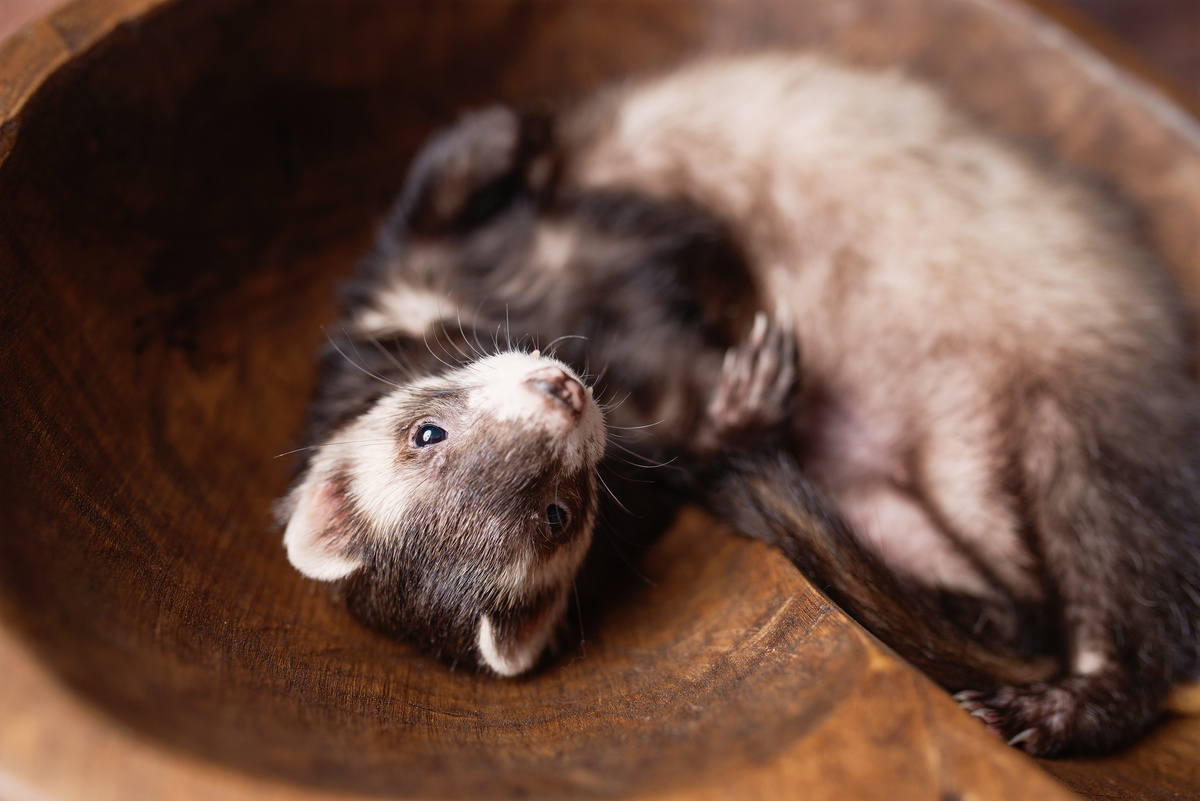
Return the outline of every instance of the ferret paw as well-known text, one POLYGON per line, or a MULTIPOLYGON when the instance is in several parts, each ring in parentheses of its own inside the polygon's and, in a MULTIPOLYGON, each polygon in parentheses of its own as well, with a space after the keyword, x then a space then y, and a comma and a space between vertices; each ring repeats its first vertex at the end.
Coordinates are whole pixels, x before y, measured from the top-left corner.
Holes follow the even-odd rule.
POLYGON ((1080 711, 1078 698, 1066 688, 1045 683, 1037 683, 1025 686, 1003 687, 991 692, 965 691, 953 696, 962 708, 978 719, 991 731, 1012 746, 1017 747, 1034 756, 1049 756, 1059 753, 1070 743, 1075 722, 1080 711))
POLYGON ((772 319, 760 311, 755 318, 751 331, 745 341, 727 351, 719 379, 708 403, 701 439, 714 449, 748 435, 755 436, 777 428, 789 419, 798 382, 797 349, 794 327, 784 312, 772 319))

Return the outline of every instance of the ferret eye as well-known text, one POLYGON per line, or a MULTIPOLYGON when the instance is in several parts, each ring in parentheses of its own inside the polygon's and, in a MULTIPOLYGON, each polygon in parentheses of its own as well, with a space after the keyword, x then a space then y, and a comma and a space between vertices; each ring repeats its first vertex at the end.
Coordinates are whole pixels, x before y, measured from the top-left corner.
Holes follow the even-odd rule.
POLYGON ((437 425, 431 424, 425 424, 419 427, 414 437, 414 443, 418 448, 438 443, 446 439, 448 435, 446 431, 437 425))
POLYGON ((547 507, 546 514, 546 518, 549 525, 553 528, 557 528, 565 525, 568 519, 568 513, 564 508, 556 504, 551 504, 547 507))

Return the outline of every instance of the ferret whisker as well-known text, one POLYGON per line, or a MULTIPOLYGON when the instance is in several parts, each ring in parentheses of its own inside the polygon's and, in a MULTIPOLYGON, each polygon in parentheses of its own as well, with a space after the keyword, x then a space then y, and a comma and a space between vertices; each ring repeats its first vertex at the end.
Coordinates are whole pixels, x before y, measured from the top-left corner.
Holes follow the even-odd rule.
POLYGON ((633 514, 621 501, 609 486, 602 476, 598 471, 596 475, 597 480, 615 504, 624 512, 632 516, 633 514))
POLYGON ((620 400, 612 402, 598 399, 597 404, 603 413, 607 415, 615 411, 626 402, 630 398, 632 393, 626 393, 620 400))
POLYGON ((474 318, 472 328, 472 335, 477 351, 482 359, 488 353, 482 344, 479 339, 479 322, 480 312, 485 302, 481 300, 477 306, 474 314, 474 318))
POLYGON ((565 335, 562 335, 550 341, 544 348, 545 351, 552 354, 555 346, 562 341, 570 339, 575 339, 583 341, 590 341, 587 336, 575 334, 569 334, 565 335))
POLYGON ((375 371, 365 367, 366 362, 358 348, 358 344, 354 339, 350 337, 347 331, 343 328, 343 333, 346 334, 347 338, 355 357, 368 373, 382 382, 393 386, 397 386, 392 382, 388 381, 383 375, 375 371))
MULTIPOLYGON (((332 346, 347 362, 366 375, 398 390, 402 386, 391 381, 379 374, 366 368, 362 363, 354 360, 338 345, 335 339, 326 332, 326 336, 327 340, 332 346)), ((348 333, 344 328, 342 332, 346 335, 347 339, 351 341, 348 333)), ((357 349, 354 350, 361 360, 361 355, 357 353, 357 349)))
POLYGON ((301 447, 278 454, 271 458, 276 459, 307 451, 315 451, 329 445, 338 445, 361 444, 384 442, 392 443, 394 439, 387 437, 358 440, 336 441, 325 442, 320 444, 301 447))
POLYGON ((579 629, 579 642, 577 659, 581 660, 586 658, 586 641, 584 629, 584 619, 582 609, 582 605, 579 597, 577 576, 573 575, 571 581, 572 591, 574 598, 579 629))
POLYGON ((665 418, 657 421, 637 426, 608 426, 608 430, 613 431, 630 431, 646 429, 661 425, 666 422, 665 418))
MULTIPOLYGON (((448 345, 454 349, 464 361, 469 362, 473 360, 473 355, 460 347, 451 336, 446 326, 444 318, 441 322, 443 333, 445 334, 448 345)), ((459 324, 460 334, 462 330, 460 319, 459 324)))
MULTIPOLYGON (((648 484, 652 484, 656 483, 656 479, 644 478, 636 478, 622 473, 612 472, 613 477, 625 483, 648 484)), ((644 466, 632 462, 614 454, 610 454, 606 457, 612 460, 633 467, 640 468, 644 466)))
MULTIPOLYGON (((483 358, 483 354, 472 343, 466 332, 463 324, 461 310, 457 312, 457 321, 460 335, 463 342, 470 351, 472 360, 483 358)), ((474 327, 472 332, 475 333, 474 327)))
POLYGON ((644 463, 625 461, 631 466, 643 469, 658 469, 668 467, 677 461, 678 457, 673 457, 667 461, 659 463, 648 462, 643 456, 622 445, 618 442, 613 442, 614 446, 635 459, 642 459, 644 463))
POLYGON ((369 340, 379 352, 393 364, 406 378, 411 377, 412 373, 411 367, 405 365, 400 362, 396 355, 386 349, 373 332, 368 334, 369 340))
POLYGON ((602 367, 600 371, 595 377, 595 383, 599 383, 607 374, 611 364, 611 361, 606 361, 604 366, 602 367))
MULTIPOLYGON (((438 355, 433 349, 428 340, 428 331, 422 331, 422 337, 426 348, 430 354, 435 359, 442 364, 448 369, 455 370, 456 366, 449 363, 438 355)), ((435 342, 436 340, 436 331, 435 333, 435 342)))

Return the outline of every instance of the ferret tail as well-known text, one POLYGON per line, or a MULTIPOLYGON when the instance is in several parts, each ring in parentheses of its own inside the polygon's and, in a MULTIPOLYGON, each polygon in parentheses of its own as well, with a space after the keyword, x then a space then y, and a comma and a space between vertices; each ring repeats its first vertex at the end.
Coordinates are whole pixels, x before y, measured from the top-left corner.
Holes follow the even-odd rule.
POLYGON ((937 612, 927 592, 896 577, 878 557, 861 545, 834 505, 802 473, 795 461, 784 452, 728 456, 703 482, 702 502, 722 521, 739 532, 777 547, 824 593, 864 627, 916 667, 949 689, 1024 683, 1046 679, 1058 670, 1057 660, 1027 658, 986 647, 937 612))

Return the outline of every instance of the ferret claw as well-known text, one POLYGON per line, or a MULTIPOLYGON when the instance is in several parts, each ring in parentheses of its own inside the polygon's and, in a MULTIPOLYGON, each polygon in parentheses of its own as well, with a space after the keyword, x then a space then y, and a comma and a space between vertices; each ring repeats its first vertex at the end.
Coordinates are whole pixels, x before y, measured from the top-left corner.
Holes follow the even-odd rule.
POLYGON ((1030 727, 1025 729, 1007 741, 1008 746, 1016 746, 1031 739, 1037 733, 1035 728, 1030 727))

